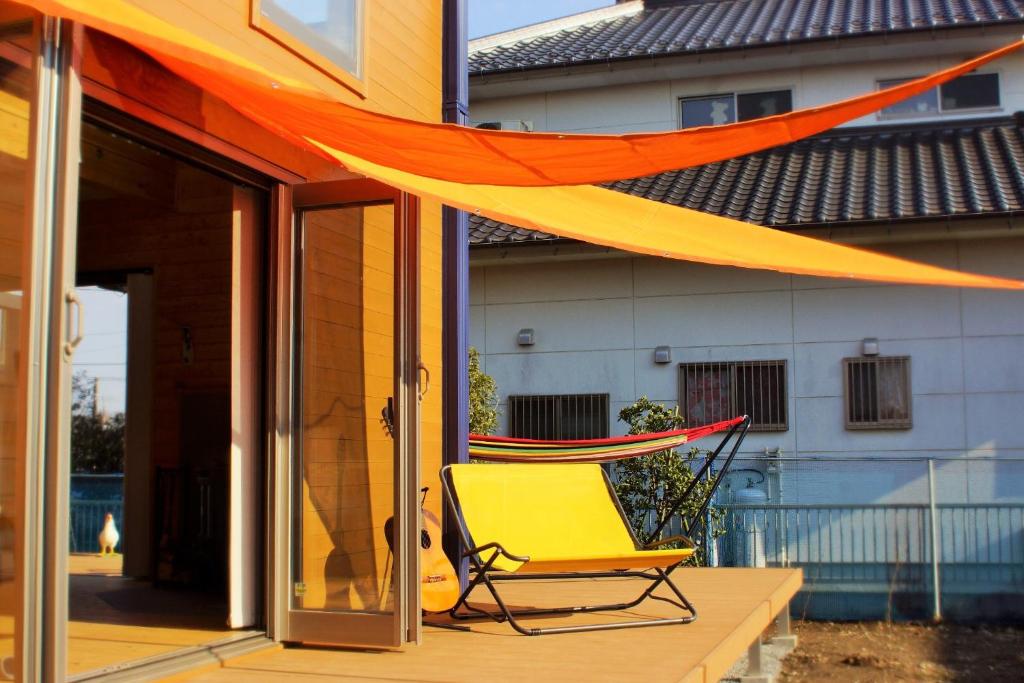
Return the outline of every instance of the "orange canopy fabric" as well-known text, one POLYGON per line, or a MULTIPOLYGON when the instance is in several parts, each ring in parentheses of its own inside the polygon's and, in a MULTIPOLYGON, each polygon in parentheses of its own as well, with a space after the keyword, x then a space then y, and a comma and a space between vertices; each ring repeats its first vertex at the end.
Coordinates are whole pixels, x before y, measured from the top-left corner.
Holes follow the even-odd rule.
MULTIPOLYGON (((893 89, 817 108, 740 124, 659 134, 616 136, 578 136, 485 131, 399 119, 336 103, 298 82, 276 74, 230 50, 212 44, 124 0, 33 0, 30 4, 44 12, 75 20, 134 43, 179 75, 214 94, 271 131, 358 172, 414 194, 495 219, 609 247, 675 259, 811 275, 916 284, 1024 289, 1024 282, 952 271, 748 224, 590 186, 544 186, 556 182, 587 182, 633 176, 713 161, 796 140, 934 86, 1020 47, 1019 42, 956 67, 893 89)), ((123 78, 135 78, 132 65, 124 65, 123 78)))
POLYGON ((45 13, 69 18, 131 42, 183 77, 222 97, 244 113, 275 111, 275 122, 289 131, 376 164, 427 177, 458 182, 518 186, 589 184, 658 173, 732 158, 804 138, 928 90, 1021 47, 1020 41, 957 66, 897 86, 827 105, 730 125, 694 128, 670 132, 621 135, 589 135, 478 130, 447 124, 412 121, 369 111, 338 102, 254 60, 190 32, 130 0, 32 0, 26 3, 45 13))
POLYGON ((899 283, 1011 289, 1024 289, 1024 282, 949 270, 817 239, 813 239, 592 186, 574 186, 527 188, 461 184, 417 176, 369 162, 333 149, 324 149, 348 168, 417 195, 435 198, 449 205, 502 221, 592 243, 644 254, 712 264, 772 270, 790 273, 899 283))

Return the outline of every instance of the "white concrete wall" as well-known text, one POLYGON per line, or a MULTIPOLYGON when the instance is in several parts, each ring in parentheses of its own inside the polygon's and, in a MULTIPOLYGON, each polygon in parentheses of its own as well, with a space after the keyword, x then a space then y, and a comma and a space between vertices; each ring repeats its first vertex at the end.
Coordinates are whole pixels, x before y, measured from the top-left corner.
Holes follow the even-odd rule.
MULTIPOLYGON (((473 121, 510 120, 532 121, 536 131, 559 131, 585 133, 612 133, 673 130, 680 124, 679 98, 724 93, 792 89, 794 108, 810 107, 843 99, 875 90, 879 80, 919 76, 958 63, 968 56, 962 54, 934 56, 933 45, 928 44, 922 53, 928 56, 917 59, 886 59, 883 52, 876 61, 847 64, 810 65, 766 72, 746 69, 742 61, 730 75, 667 80, 660 80, 652 67, 648 81, 576 90, 560 90, 510 97, 483 99, 471 91, 470 116, 473 121)), ((975 112, 958 112, 922 118, 899 118, 900 123, 948 119, 982 118, 1007 115, 1024 109, 1024 54, 1018 53, 984 66, 978 73, 998 72, 1000 76, 1001 104, 1000 109, 975 112)), ((870 114, 844 125, 858 126, 897 122, 870 114)), ((995 47, 1007 41, 997 38, 990 47, 995 47)))
MULTIPOLYGON (((749 435, 743 451, 753 454, 778 446, 786 456, 952 457, 960 456, 1024 457, 1024 299, 1022 292, 883 285, 720 267, 643 257, 588 260, 554 260, 506 265, 474 266, 471 271, 471 344, 480 349, 483 368, 497 381, 502 411, 510 394, 610 393, 613 434, 623 433, 625 425, 616 421, 617 411, 643 394, 670 405, 678 403, 678 362, 784 359, 788 360, 789 430, 749 435), (862 339, 877 336, 882 355, 911 355, 914 428, 908 430, 846 431, 843 422, 841 358, 860 355, 862 339), (672 346, 672 364, 653 364, 653 349, 660 344, 672 346), (536 345, 524 348, 515 344, 518 329, 535 328, 536 345)), ((948 267, 1024 279, 1024 237, 889 245, 883 251, 948 267)), ((949 499, 1018 497, 1021 487, 997 476, 995 464, 977 465, 985 475, 973 483, 965 473, 947 471, 938 492, 949 499)), ((918 498, 924 493, 919 467, 895 466, 877 474, 877 490, 918 498)), ((842 488, 834 468, 821 468, 819 482, 808 467, 804 485, 820 490, 825 479, 842 488)), ((1024 478, 1024 463, 1007 463, 1005 472, 1016 471, 1024 478)))

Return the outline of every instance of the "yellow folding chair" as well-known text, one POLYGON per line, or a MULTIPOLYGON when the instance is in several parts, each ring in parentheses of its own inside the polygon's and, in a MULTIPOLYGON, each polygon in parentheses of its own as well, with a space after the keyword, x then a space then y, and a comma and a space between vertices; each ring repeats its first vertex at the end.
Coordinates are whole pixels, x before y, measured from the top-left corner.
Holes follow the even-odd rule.
POLYGON ((695 552, 692 541, 683 536, 670 537, 644 546, 635 537, 603 468, 597 464, 457 464, 444 467, 440 472, 445 494, 458 525, 474 577, 449 613, 453 618, 462 619, 484 616, 507 622, 522 635, 534 635, 687 623, 694 621, 697 612, 668 575, 695 552), (649 579, 650 585, 635 599, 627 603, 510 610, 494 584, 513 579, 630 577, 649 579), (624 610, 635 606, 648 598, 667 601, 685 611, 685 616, 610 623, 527 629, 515 617, 549 614, 624 610), (468 604, 469 593, 482 584, 488 588, 500 611, 488 612, 468 604), (653 595, 655 588, 667 584, 676 599, 653 595), (672 542, 683 542, 687 547, 676 549, 657 549, 672 542))

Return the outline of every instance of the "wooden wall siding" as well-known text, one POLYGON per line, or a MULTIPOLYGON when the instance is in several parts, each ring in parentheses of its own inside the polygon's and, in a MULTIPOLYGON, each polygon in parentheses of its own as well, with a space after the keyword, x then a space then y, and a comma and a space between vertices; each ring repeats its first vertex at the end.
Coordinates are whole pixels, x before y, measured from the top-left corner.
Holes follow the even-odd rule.
POLYGON ((22 339, 21 312, 27 283, 23 277, 27 193, 30 170, 27 162, 29 139, 31 72, 23 66, 29 64, 29 52, 22 53, 12 43, 4 42, 0 54, 0 154, 0 660, 9 661, 15 650, 15 617, 21 603, 15 565, 20 555, 23 500, 19 494, 18 483, 22 475, 22 458, 18 458, 20 437, 17 423, 25 418, 23 407, 20 359, 22 339))
POLYGON ((180 448, 181 405, 190 393, 230 393, 230 365, 232 185, 223 179, 87 125, 83 128, 82 199, 79 215, 78 271, 94 271, 152 268, 156 295, 153 406, 153 464, 160 467, 178 465, 180 448), (183 328, 189 328, 194 349, 191 364, 183 360, 183 328))
MULTIPOLYGON (((248 25, 249 0, 223 0, 201 3, 190 0, 137 0, 139 6, 253 59, 305 80, 348 103, 395 115, 429 121, 441 120, 441 3, 434 0, 368 0, 365 61, 366 87, 364 99, 248 25)), ((342 176, 342 170, 320 158, 297 149, 238 114, 228 104, 182 81, 124 43, 88 31, 83 72, 87 79, 121 98, 121 106, 129 108, 140 102, 192 128, 236 146, 310 180, 325 180, 342 176), (117 80, 109 67, 114 63, 131 63, 138 71, 138 78, 117 80)), ((422 405, 422 468, 425 483, 431 487, 426 504, 439 513, 440 499, 436 474, 441 464, 441 210, 438 202, 426 201, 421 204, 421 358, 430 370, 433 384, 422 405)))
POLYGON ((394 392, 394 210, 390 205, 361 208, 342 208, 308 212, 304 220, 302 332, 302 579, 307 588, 300 604, 307 609, 380 609, 386 606, 391 584, 383 574, 388 551, 384 530, 385 520, 393 514, 394 441, 384 428, 380 412, 394 392))

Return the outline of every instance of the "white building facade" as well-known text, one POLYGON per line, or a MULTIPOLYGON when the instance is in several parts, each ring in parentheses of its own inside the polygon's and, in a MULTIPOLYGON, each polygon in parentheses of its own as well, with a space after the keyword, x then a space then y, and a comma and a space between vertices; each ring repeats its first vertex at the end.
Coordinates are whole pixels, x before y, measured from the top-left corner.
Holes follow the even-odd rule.
MULTIPOLYGON (((617 411, 643 395, 689 412, 762 410, 762 426, 743 445, 747 454, 779 451, 786 456, 913 457, 1024 457, 1024 431, 1017 426, 1024 409, 1024 293, 906 286, 816 278, 639 257, 478 219, 471 226, 471 344, 480 351, 483 367, 498 383, 503 431, 531 435, 510 423, 510 396, 607 395, 608 433, 625 432, 617 411), (874 369, 867 383, 843 359, 874 361, 895 358, 898 370, 874 369), (694 397, 696 374, 708 372, 725 398, 694 397)), ((474 41, 470 49, 471 118, 478 124, 534 130, 600 133, 676 130, 692 116, 743 117, 744 109, 806 108, 838 100, 945 67, 1020 38, 1022 3, 985 3, 999 15, 946 16, 939 0, 921 3, 928 18, 856 16, 880 3, 689 2, 632 2, 474 41)), ((744 162, 717 164, 614 187, 635 194, 956 269, 1024 279, 1024 149, 1015 112, 1024 110, 1024 54, 1013 54, 972 74, 983 78, 856 121, 793 154, 784 147, 744 162)), ((998 476, 943 483, 957 499, 1018 497, 998 476)))

